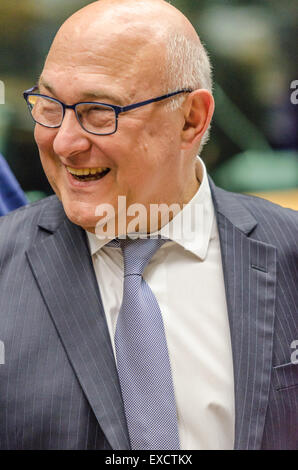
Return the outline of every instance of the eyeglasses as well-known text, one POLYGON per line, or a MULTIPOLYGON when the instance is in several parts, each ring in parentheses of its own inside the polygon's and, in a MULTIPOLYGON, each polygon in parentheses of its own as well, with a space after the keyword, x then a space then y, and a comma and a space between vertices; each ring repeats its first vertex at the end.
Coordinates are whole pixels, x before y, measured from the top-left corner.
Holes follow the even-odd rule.
POLYGON ((116 133, 118 126, 118 118, 119 114, 141 107, 154 102, 158 102, 182 93, 191 93, 192 89, 184 89, 167 94, 148 100, 129 105, 124 107, 98 102, 80 102, 72 105, 68 105, 54 98, 34 92, 38 87, 34 87, 22 93, 25 99, 32 117, 35 122, 47 128, 59 128, 62 124, 65 114, 65 109, 70 109, 74 110, 78 121, 82 128, 89 133, 97 135, 110 135, 116 133))

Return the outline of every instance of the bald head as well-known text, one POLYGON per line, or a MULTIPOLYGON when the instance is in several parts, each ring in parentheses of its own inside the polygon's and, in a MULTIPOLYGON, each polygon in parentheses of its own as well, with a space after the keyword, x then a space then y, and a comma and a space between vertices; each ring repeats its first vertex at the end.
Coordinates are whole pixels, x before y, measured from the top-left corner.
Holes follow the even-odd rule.
MULTIPOLYGON (((118 74, 135 79, 140 67, 144 70, 146 78, 145 86, 154 89, 154 83, 149 80, 150 75, 154 80, 158 90, 166 92, 172 88, 183 87, 195 88, 202 87, 211 89, 210 68, 205 51, 194 28, 185 16, 178 10, 168 3, 162 0, 101 0, 90 4, 75 13, 63 24, 58 32, 50 50, 47 60, 56 60, 61 56, 61 61, 68 65, 68 59, 71 55, 73 66, 77 66, 77 59, 88 64, 97 62, 99 66, 102 55, 114 57, 118 64, 118 74)), ((133 89, 130 98, 133 98, 133 89)))
POLYGON ((69 29, 72 34, 75 32, 81 34, 87 32, 97 31, 98 34, 101 25, 107 24, 112 27, 117 26, 122 35, 125 31, 132 34, 142 31, 146 34, 150 33, 147 37, 148 40, 155 39, 161 39, 167 36, 169 29, 178 30, 191 39, 199 41, 196 33, 192 25, 182 13, 174 7, 165 1, 161 0, 100 0, 86 6, 72 15, 64 24, 61 29, 69 29))

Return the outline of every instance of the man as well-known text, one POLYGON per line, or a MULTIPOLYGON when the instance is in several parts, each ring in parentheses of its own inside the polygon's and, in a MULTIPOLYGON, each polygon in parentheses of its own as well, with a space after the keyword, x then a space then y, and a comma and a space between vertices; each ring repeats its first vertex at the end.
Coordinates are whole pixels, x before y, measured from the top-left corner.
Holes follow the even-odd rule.
POLYGON ((100 0, 80 10, 64 23, 52 44, 37 87, 24 94, 35 123, 35 137, 43 167, 56 195, 2 218, 0 225, 0 331, 5 350, 5 364, 0 366, 0 441, 3 449, 297 449, 298 372, 295 356, 297 333, 297 213, 254 197, 225 192, 214 185, 197 153, 206 140, 214 106, 208 57, 193 27, 182 14, 163 0, 100 0), (151 224, 150 208, 162 205, 180 209, 164 224, 160 216, 151 224), (106 227, 112 228, 112 237, 105 236, 106 227))
POLYGON ((26 205, 27 201, 25 196, 17 181, 11 171, 4 157, 0 153, 0 216, 1 216, 21 206, 26 205))

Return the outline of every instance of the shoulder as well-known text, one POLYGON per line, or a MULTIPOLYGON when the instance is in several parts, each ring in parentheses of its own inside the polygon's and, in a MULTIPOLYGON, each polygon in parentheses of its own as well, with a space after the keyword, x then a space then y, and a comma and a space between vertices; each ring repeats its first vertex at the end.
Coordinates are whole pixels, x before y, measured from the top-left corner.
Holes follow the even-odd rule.
POLYGON ((6 254, 11 251, 15 252, 19 248, 26 250, 34 242, 38 229, 38 224, 41 219, 46 219, 56 212, 61 210, 62 206, 57 197, 53 195, 39 201, 29 204, 9 213, 9 214, 0 217, 0 259, 6 254))
POLYGON ((291 264, 296 259, 298 263, 298 212, 289 208, 285 208, 259 197, 234 193, 235 197, 238 201, 251 215, 256 220, 256 225, 250 236, 257 240, 271 245, 277 248, 280 263, 281 262, 291 260, 291 264))
POLYGON ((227 191, 215 185, 211 178, 209 177, 210 185, 216 209, 221 213, 230 217, 236 222, 238 219, 250 217, 253 220, 260 224, 275 220, 281 222, 283 221, 297 229, 298 227, 298 211, 288 208, 283 207, 277 204, 271 202, 263 198, 247 194, 227 191))
POLYGON ((26 222, 30 220, 31 223, 38 219, 39 215, 46 209, 52 206, 57 204, 58 198, 54 195, 43 199, 30 204, 25 205, 5 215, 0 217, 0 237, 5 229, 11 226, 15 227, 26 222))
POLYGON ((275 246, 279 251, 287 256, 290 254, 296 256, 297 251, 298 229, 298 212, 292 209, 282 207, 262 198, 246 194, 230 192, 217 187, 210 178, 210 183, 216 212, 219 219, 219 215, 229 220, 232 227, 242 230, 253 239, 275 246))
POLYGON ((238 197, 240 202, 250 211, 257 221, 261 223, 262 221, 270 219, 289 224, 298 229, 298 212, 290 208, 286 208, 262 198, 255 196, 243 194, 237 194, 233 193, 238 197))

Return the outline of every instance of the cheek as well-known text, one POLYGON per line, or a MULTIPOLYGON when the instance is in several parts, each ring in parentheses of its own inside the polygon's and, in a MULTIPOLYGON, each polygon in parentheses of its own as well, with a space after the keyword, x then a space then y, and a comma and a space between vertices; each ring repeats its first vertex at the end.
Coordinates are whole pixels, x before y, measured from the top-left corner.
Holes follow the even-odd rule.
POLYGON ((56 193, 58 189, 57 186, 57 171, 59 164, 59 162, 55 156, 53 150, 53 140, 55 134, 53 130, 46 129, 41 126, 36 125, 34 132, 34 137, 39 150, 40 159, 45 173, 48 179, 50 184, 56 193))
POLYGON ((54 163, 57 164, 56 157, 55 159, 53 148, 53 142, 56 132, 53 130, 47 129, 40 126, 36 125, 34 132, 34 137, 39 150, 41 162, 44 167, 47 167, 54 163))
POLYGON ((131 190, 133 190, 133 188, 138 191, 143 188, 154 178, 156 163, 156 154, 154 151, 153 146, 149 144, 144 139, 136 141, 131 153, 127 156, 127 160, 123 165, 123 174, 131 190))
POLYGON ((37 145, 40 150, 44 152, 48 151, 52 148, 55 130, 46 129, 39 125, 36 125, 34 131, 34 137, 37 145))

